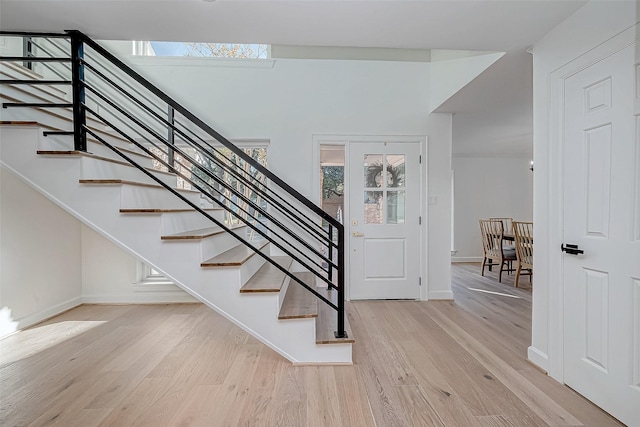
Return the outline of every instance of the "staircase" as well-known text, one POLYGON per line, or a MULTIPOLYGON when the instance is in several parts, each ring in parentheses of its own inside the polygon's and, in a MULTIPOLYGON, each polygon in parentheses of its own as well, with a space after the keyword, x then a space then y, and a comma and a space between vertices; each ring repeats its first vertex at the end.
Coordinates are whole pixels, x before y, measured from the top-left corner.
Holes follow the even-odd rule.
POLYGON ((351 364, 351 346, 354 341, 344 314, 344 284, 342 258, 334 255, 344 237, 341 226, 259 164, 238 149, 167 96, 147 87, 148 83, 79 32, 51 35, 0 33, 6 36, 33 40, 37 52, 0 58, 0 96, 3 106, 0 118, 1 164, 77 218, 167 277, 187 292, 220 313, 295 364, 351 364), (34 67, 38 73, 27 68, 25 58, 36 58, 46 52, 45 59, 31 64, 53 64, 58 57, 61 68, 34 67), (215 140, 243 160, 243 165, 231 164, 228 157, 221 158, 215 140), (121 70, 118 76, 106 76, 105 68, 121 70), (68 44, 71 48, 70 63, 62 54, 68 44), (84 56, 89 50, 96 59, 92 62, 84 56), (189 185, 178 189, 178 177, 189 185), (174 155, 186 163, 172 163, 174 155), (265 174, 266 180, 254 179, 257 174, 265 174), (234 184, 220 178, 232 176, 234 184), (66 69, 74 77, 64 79, 66 69), (93 75, 79 82, 85 73, 93 75), (216 169, 205 168, 214 162, 216 169), (99 83, 95 76, 105 75, 99 83), (127 86, 126 94, 118 89, 127 86), (157 108, 158 99, 165 104, 157 108))

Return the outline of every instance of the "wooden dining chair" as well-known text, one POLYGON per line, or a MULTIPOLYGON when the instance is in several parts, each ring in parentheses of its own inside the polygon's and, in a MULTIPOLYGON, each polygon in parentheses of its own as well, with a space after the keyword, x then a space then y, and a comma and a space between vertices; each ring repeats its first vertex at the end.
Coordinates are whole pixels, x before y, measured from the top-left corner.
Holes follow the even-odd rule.
POLYGON ((504 228, 502 220, 484 220, 479 220, 483 245, 483 254, 484 252, 481 274, 483 277, 486 264, 490 266, 496 265, 500 265, 499 278, 499 282, 501 282, 502 274, 507 265, 506 271, 512 271, 511 262, 516 260, 516 254, 515 249, 508 248, 504 249, 504 228))
POLYGON ((520 275, 523 274, 530 276, 530 283, 532 283, 533 261, 533 222, 525 222, 513 221, 515 240, 516 254, 518 263, 515 282, 515 287, 518 287, 520 275))
POLYGON ((498 220, 502 221, 504 233, 511 234, 513 233, 513 219, 509 217, 491 217, 490 220, 498 220))

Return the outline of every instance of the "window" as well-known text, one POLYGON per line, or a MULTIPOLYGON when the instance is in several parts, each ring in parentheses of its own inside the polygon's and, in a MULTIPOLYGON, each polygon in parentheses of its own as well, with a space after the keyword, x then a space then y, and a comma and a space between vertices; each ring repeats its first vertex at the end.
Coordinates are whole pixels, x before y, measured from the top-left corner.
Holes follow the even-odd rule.
MULTIPOLYGON (((185 146, 180 147, 189 160, 177 155, 175 168, 188 179, 199 185, 209 183, 207 187, 212 189, 212 195, 217 194, 220 202, 226 206, 224 221, 228 225, 235 225, 247 222, 254 223, 259 229, 264 230, 266 219, 258 209, 254 209, 245 201, 237 197, 229 187, 250 200, 266 211, 267 203, 259 194, 229 171, 241 171, 241 176, 252 177, 248 181, 258 186, 265 185, 265 176, 227 148, 215 145, 216 157, 228 167, 221 166, 191 147, 185 146), (197 162, 199 166, 208 170, 218 178, 229 185, 224 187, 191 162, 197 162), (236 164, 235 168, 228 168, 232 164, 236 164)), ((155 289, 162 285, 167 285, 173 283, 147 263, 140 262, 138 268, 138 289, 155 289)), ((234 144, 263 166, 267 166, 267 154, 268 140, 260 140, 242 141, 234 140, 234 144)), ((151 151, 166 161, 168 155, 156 147, 148 147, 151 151)), ((179 178, 177 187, 191 189, 191 183, 185 179, 179 178)), ((254 228, 247 227, 247 240, 253 240, 256 236, 254 228)), ((162 170, 167 170, 158 161, 154 161, 154 168, 162 170)), ((201 201, 201 206, 212 204, 205 196, 201 201)))
POLYGON ((263 44, 220 43, 182 42, 170 42, 153 41, 149 42, 134 42, 134 54, 149 56, 170 57, 193 57, 216 58, 234 58, 257 59, 268 59, 270 56, 270 50, 269 45, 263 44))
MULTIPOLYGON (((339 222, 343 224, 344 206, 344 197, 345 183, 344 179, 345 167, 345 145, 320 145, 320 170, 321 208, 328 213, 339 222)), ((328 230, 329 225, 326 220, 322 220, 323 229, 328 230)), ((331 237, 334 243, 337 243, 337 231, 334 230, 334 235, 331 237)), ((322 246, 323 255, 328 256, 328 247, 322 246)), ((333 259, 337 259, 337 249, 333 250, 333 259)), ((328 269, 328 264, 323 261, 323 268, 328 269)))
POLYGON ((321 198, 321 208, 342 223, 344 208, 344 193, 345 149, 344 145, 320 145, 320 176, 321 198))
POLYGON ((156 270, 150 265, 142 261, 136 261, 136 279, 132 286, 133 292, 177 292, 182 290, 174 284, 170 279, 166 277, 160 272, 156 270))

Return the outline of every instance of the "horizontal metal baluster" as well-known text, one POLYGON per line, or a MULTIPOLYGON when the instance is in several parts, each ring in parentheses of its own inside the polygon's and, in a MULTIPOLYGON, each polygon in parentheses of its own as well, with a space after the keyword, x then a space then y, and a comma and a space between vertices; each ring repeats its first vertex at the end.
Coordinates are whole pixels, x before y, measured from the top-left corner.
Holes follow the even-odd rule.
MULTIPOLYGON (((234 188, 213 174, 203 169, 202 170, 211 178, 219 184, 225 187, 240 199, 260 212, 271 222, 284 231, 289 230, 281 222, 259 206, 255 204, 234 188)), ((150 134, 155 139, 168 145, 161 135, 158 134, 132 115, 116 104, 105 96, 99 93, 92 87, 85 84, 84 87, 110 105, 120 113, 150 134)), ((289 236, 295 240, 318 257, 324 258, 321 252, 314 248, 298 236, 289 232, 289 236)), ((321 265, 315 262, 303 252, 299 251, 303 256, 313 263, 321 267, 321 265)), ((178 147, 173 148, 183 156, 191 158, 178 147)), ((240 207, 234 203, 235 206, 240 207)), ((95 112, 91 112, 95 115, 95 112)))
MULTIPOLYGON (((175 195, 179 195, 179 197, 193 207, 195 205, 179 194, 168 185, 158 178, 145 168, 139 165, 124 154, 110 145, 94 132, 85 127, 87 132, 116 152, 130 163, 162 186, 168 189, 175 195)), ((92 115, 98 118, 121 135, 121 136, 137 146, 147 154, 155 158, 164 165, 168 167, 168 163, 156 156, 145 147, 122 131, 115 125, 87 106, 84 106, 92 115)), ((252 229, 286 254, 297 260, 306 269, 313 273, 314 269, 290 251, 254 225, 250 223, 245 224, 252 229)), ((227 232, 234 235, 239 240, 246 245, 251 246, 249 243, 218 221, 213 219, 208 215, 206 215, 227 232)), ((259 251, 255 252, 261 256, 284 272, 293 279, 292 274, 280 266, 274 261, 259 251)), ((176 174, 186 180, 191 182, 196 189, 204 194, 208 193, 205 189, 193 182, 185 175, 177 171, 176 174)), ((299 282, 304 286, 333 307, 336 307, 322 296, 303 283, 299 282)), ((326 282, 326 278, 322 277, 315 273, 317 277, 326 282)))

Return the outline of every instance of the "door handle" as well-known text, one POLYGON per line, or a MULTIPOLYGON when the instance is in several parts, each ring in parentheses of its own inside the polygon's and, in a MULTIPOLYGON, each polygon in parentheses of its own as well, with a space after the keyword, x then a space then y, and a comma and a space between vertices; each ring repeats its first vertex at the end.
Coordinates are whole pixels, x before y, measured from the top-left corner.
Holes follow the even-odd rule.
POLYGON ((353 233, 352 231, 352 237, 364 237, 364 233, 354 231, 353 233))
POLYGON ((561 249, 562 251, 568 253, 566 254, 577 255, 582 254, 585 252, 584 251, 578 248, 578 245, 572 244, 561 244, 561 249))

